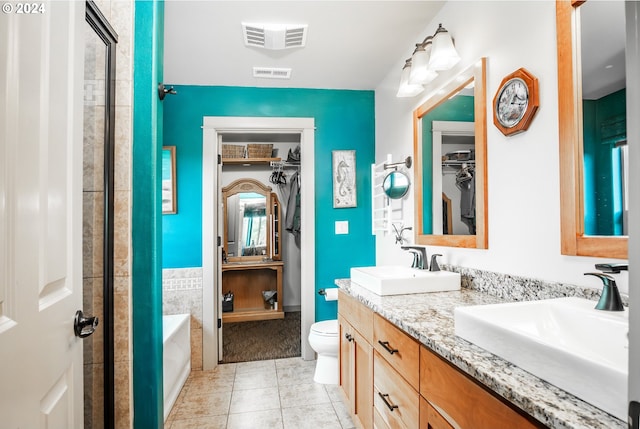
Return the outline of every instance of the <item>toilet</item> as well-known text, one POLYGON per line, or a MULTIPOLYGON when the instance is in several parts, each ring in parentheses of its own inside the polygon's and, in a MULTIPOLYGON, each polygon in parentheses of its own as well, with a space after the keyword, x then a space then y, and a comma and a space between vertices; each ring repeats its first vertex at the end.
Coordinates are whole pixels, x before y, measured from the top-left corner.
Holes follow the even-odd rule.
POLYGON ((309 344, 318 355, 314 377, 315 382, 323 384, 339 384, 339 362, 338 358, 339 348, 339 328, 337 319, 318 322, 313 324, 310 329, 309 340, 309 344))

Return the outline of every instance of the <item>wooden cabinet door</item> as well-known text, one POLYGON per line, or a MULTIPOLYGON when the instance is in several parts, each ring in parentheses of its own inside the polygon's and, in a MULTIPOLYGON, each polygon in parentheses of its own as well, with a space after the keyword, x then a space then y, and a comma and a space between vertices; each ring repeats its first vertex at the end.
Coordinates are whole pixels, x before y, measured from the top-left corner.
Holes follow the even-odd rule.
POLYGON ((354 394, 351 389, 352 385, 351 364, 351 353, 352 329, 348 322, 340 315, 338 317, 340 345, 340 359, 339 363, 340 373, 340 385, 345 395, 349 402, 349 410, 353 415, 354 411, 353 406, 351 405, 354 394))
POLYGON ((353 356, 353 379, 355 395, 354 402, 355 410, 354 414, 364 428, 371 428, 373 420, 373 347, 354 329, 352 342, 353 356))
POLYGON ((420 400, 420 429, 454 429, 454 427, 428 403, 425 399, 421 397, 420 400))
POLYGON ((351 413, 364 429, 372 428, 373 412, 372 392, 373 386, 373 348, 340 314, 338 318, 340 333, 340 384, 344 393, 348 400, 348 406, 351 413))

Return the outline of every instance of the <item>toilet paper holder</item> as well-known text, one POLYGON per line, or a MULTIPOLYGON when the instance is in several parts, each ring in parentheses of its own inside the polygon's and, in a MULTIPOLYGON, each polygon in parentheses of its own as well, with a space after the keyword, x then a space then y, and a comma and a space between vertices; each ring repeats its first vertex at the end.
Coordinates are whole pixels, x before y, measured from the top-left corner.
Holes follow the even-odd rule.
POLYGON ((338 297, 338 293, 337 292, 339 288, 334 288, 324 289, 325 288, 318 290, 318 294, 322 296, 324 296, 325 301, 337 301, 338 297))

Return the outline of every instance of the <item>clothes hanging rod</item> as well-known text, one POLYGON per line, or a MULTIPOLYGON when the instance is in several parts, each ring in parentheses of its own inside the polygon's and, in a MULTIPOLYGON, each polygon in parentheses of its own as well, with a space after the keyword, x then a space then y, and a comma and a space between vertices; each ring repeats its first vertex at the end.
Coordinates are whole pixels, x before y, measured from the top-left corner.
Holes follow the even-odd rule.
POLYGON ((447 161, 442 161, 442 165, 447 166, 459 166, 465 164, 475 164, 475 160, 469 160, 465 161, 459 160, 445 160, 447 161))
POLYGON ((293 163, 282 161, 270 161, 270 166, 273 167, 277 167, 288 168, 286 167, 294 168, 298 168, 300 167, 300 163, 293 163))

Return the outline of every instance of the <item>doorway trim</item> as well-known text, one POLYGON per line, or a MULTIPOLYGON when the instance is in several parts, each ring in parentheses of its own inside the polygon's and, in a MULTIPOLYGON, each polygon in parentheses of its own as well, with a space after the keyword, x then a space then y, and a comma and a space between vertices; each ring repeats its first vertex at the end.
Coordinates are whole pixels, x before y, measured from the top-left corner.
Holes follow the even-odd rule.
POLYGON ((223 235, 218 229, 217 212, 219 183, 217 171, 219 151, 218 147, 219 135, 223 133, 249 133, 253 132, 296 133, 301 134, 301 168, 304 173, 300 191, 301 217, 301 257, 301 355, 304 360, 313 360, 315 354, 308 342, 308 333, 315 320, 315 183, 314 156, 315 152, 314 137, 315 127, 313 118, 226 117, 203 117, 202 227, 203 309, 203 370, 214 369, 218 363, 219 334, 218 321, 221 317, 217 311, 216 281, 220 263, 220 255, 216 245, 217 237, 223 235))

